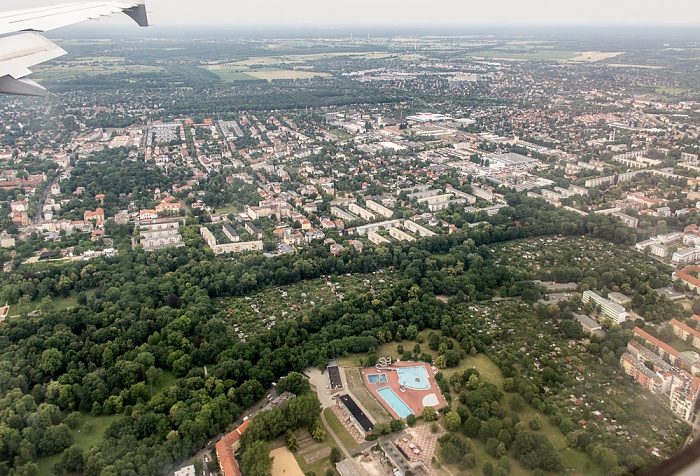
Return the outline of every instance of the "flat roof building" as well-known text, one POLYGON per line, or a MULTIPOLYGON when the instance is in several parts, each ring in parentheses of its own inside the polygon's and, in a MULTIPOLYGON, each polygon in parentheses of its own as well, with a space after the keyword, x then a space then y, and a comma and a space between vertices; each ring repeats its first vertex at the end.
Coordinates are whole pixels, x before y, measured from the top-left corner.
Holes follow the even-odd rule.
POLYGON ((588 290, 583 292, 583 297, 582 301, 584 304, 592 301, 595 305, 600 307, 600 312, 604 315, 612 320, 615 324, 619 324, 625 321, 629 314, 626 311, 623 307, 604 298, 593 291, 588 290))

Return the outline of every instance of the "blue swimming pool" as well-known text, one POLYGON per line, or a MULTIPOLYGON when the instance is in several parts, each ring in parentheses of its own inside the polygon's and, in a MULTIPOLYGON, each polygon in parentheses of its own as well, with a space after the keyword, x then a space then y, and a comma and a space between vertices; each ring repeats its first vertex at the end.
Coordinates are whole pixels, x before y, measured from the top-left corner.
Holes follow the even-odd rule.
POLYGON ((369 384, 386 383, 387 381, 387 376, 384 374, 371 374, 367 375, 367 377, 369 384))
POLYGON ((408 388, 418 390, 427 390, 431 388, 428 372, 424 366, 413 366, 409 367, 401 367, 397 369, 400 384, 408 388))
POLYGON ((382 398, 390 405, 400 418, 406 418, 408 415, 415 414, 400 397, 389 387, 385 387, 377 391, 382 398))

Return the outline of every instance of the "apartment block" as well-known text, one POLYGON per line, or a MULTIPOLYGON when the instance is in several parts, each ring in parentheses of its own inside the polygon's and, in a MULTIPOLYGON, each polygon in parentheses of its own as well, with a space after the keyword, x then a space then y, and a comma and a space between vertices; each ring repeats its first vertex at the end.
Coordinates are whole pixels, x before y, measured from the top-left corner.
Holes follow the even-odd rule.
POLYGON ((604 315, 612 320, 615 324, 619 324, 625 321, 629 314, 626 311, 623 307, 604 298, 593 291, 588 290, 583 292, 583 297, 582 301, 584 304, 592 301, 596 306, 600 307, 600 312, 604 315))
POLYGON ((388 208, 371 200, 366 200, 365 203, 366 208, 386 218, 391 218, 393 215, 393 211, 388 208))

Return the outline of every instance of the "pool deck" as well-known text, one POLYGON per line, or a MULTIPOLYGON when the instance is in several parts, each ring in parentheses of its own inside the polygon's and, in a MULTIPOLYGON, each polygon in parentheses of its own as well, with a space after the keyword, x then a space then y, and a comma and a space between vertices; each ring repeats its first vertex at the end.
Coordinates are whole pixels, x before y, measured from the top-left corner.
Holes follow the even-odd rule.
POLYGON ((361 369, 362 376, 364 385, 383 407, 391 414, 393 418, 398 419, 398 415, 392 407, 378 394, 377 390, 388 386, 400 397, 413 412, 417 416, 421 415, 424 408, 423 399, 430 394, 435 394, 439 403, 433 407, 437 409, 444 407, 448 404, 440 391, 434 378, 435 372, 430 365, 422 362, 396 362, 382 371, 387 377, 387 383, 369 384, 366 376, 378 373, 375 367, 361 369), (395 369, 402 367, 414 367, 417 366, 422 366, 426 369, 429 379, 430 385, 430 389, 426 390, 417 390, 406 387, 405 392, 401 392, 398 374, 395 369))

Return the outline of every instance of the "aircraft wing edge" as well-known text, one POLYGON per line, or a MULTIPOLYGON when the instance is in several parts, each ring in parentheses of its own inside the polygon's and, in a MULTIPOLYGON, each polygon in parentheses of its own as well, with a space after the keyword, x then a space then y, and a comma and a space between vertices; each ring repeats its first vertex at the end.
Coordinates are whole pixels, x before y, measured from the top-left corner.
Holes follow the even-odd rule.
POLYGON ((0 38, 0 93, 21 95, 42 96, 46 94, 45 88, 24 77, 31 74, 29 67, 51 60, 66 54, 65 50, 37 33, 27 32, 0 38))

